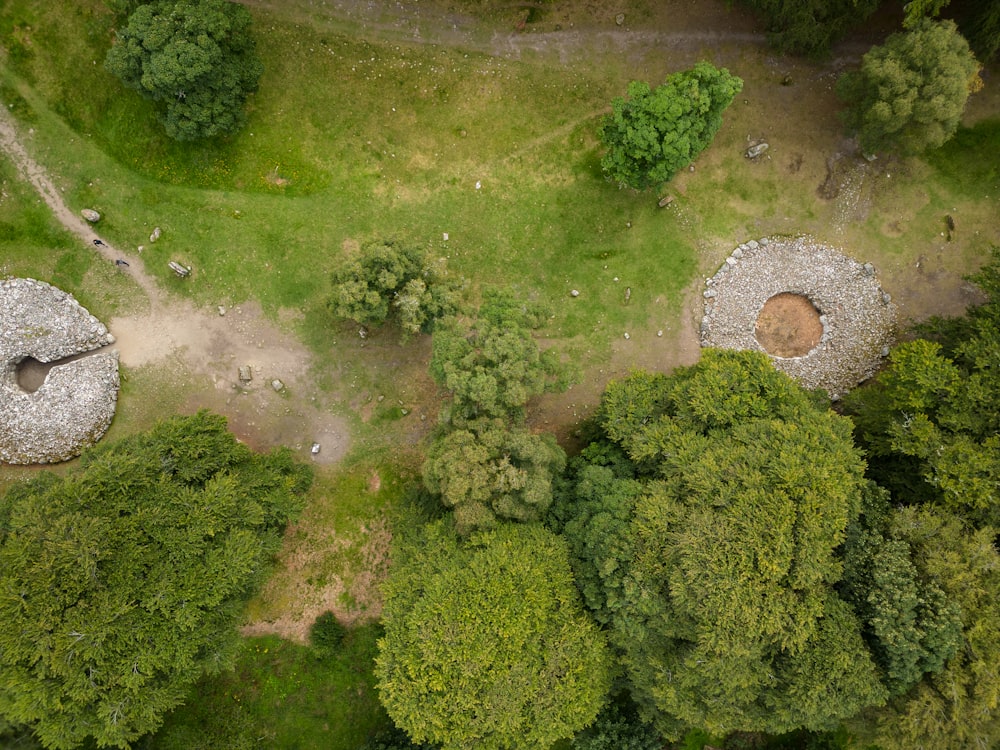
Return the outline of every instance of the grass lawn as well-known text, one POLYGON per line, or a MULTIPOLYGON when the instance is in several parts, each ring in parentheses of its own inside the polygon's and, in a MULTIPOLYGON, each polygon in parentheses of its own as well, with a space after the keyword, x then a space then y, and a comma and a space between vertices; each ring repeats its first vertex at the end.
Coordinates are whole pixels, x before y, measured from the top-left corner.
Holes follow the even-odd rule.
MULTIPOLYGON (((854 160, 840 128, 832 85, 840 64, 781 59, 756 43, 675 39, 643 46, 642 39, 673 32, 701 14, 738 31, 753 28, 722 1, 697 4, 638 0, 626 4, 630 32, 617 32, 609 2, 538 10, 537 17, 475 1, 454 16, 435 0, 403 17, 386 7, 373 15, 334 14, 302 0, 248 3, 266 71, 241 133, 200 144, 177 144, 163 134, 151 106, 103 71, 102 60, 113 38, 114 20, 101 0, 7 0, 0 9, 0 96, 34 158, 49 170, 71 209, 99 209, 101 236, 144 262, 165 289, 210 310, 258 301, 267 317, 310 351, 314 399, 348 421, 354 446, 342 463, 320 469, 307 510, 287 536, 272 582, 249 604, 248 619, 300 640, 313 616, 327 609, 357 625, 338 654, 321 657, 309 647, 271 636, 249 637, 235 673, 205 680, 145 748, 354 748, 386 720, 374 694, 370 669, 379 609, 377 582, 385 568, 388 539, 420 521, 405 500, 418 472, 422 439, 433 426, 440 395, 426 373, 430 342, 423 337, 401 346, 390 331, 359 342, 356 327, 332 320, 326 308, 330 272, 361 242, 380 235, 415 242, 469 281, 470 304, 489 287, 506 287, 546 304, 552 315, 541 335, 579 367, 583 383, 569 395, 537 404, 564 435, 579 407, 592 406, 607 379, 637 366, 668 368, 690 356, 657 330, 692 332, 700 315, 700 287, 737 243, 761 236, 808 233, 874 265, 907 319, 959 313, 972 299, 961 281, 1000 240, 996 209, 1000 186, 1000 99, 989 89, 975 107, 975 124, 927 159, 854 160), (622 190, 602 179, 598 133, 601 116, 633 77, 653 82, 703 57, 727 68, 746 81, 712 147, 659 193, 622 190), (743 156, 749 139, 767 139, 771 149, 755 162, 743 156), (166 267, 171 259, 193 266, 192 278, 180 282, 166 267), (946 215, 956 224, 952 240, 945 238, 946 215), (668 209, 656 205, 666 193, 675 198, 668 209)), ((144 308, 133 282, 60 228, 10 164, 0 159, 0 274, 41 278, 65 288, 102 320, 144 308)), ((200 374, 180 382, 167 368, 126 368, 112 439, 191 406, 201 393, 218 396, 219 386, 200 374)), ((0 469, 0 488, 36 470, 0 469)))
POLYGON ((272 637, 248 639, 233 672, 202 679, 192 690, 192 701, 166 717, 163 729, 136 746, 145 750, 244 750, 255 748, 357 750, 371 734, 389 723, 377 699, 372 670, 379 628, 376 624, 350 629, 339 650, 324 651, 272 637))

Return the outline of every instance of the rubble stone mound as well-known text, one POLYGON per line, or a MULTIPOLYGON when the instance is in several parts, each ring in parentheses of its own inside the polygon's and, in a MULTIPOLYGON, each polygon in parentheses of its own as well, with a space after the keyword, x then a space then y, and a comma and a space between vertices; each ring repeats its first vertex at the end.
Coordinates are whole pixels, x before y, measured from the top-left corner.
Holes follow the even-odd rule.
POLYGON ((831 248, 806 237, 792 238, 767 238, 742 244, 736 248, 713 277, 706 280, 705 309, 700 331, 702 347, 757 350, 769 355, 776 368, 793 377, 808 389, 824 388, 834 400, 875 374, 893 342, 897 312, 890 295, 880 287, 873 265, 860 263, 831 248), (769 352, 758 342, 756 327, 761 311, 768 300, 780 294, 799 295, 809 300, 819 313, 823 329, 818 344, 802 356, 780 357, 769 352))
POLYGON ((103 324, 82 307, 73 296, 44 282, 31 279, 1 279, 0 284, 0 464, 44 464, 72 459, 103 436, 113 419, 119 387, 118 354, 116 350, 93 351, 114 343, 114 338, 103 324), (17 383, 17 366, 28 357, 43 363, 55 363, 38 389, 29 393, 17 383), (95 353, 65 362, 59 361, 87 352, 95 353))

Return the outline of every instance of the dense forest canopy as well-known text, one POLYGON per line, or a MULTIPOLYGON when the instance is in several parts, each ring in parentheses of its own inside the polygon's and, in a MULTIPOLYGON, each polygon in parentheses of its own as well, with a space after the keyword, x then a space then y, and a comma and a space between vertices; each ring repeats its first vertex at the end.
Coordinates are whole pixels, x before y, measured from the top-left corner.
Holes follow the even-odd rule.
POLYGON ((261 581, 286 522, 298 512, 312 477, 308 469, 295 463, 286 450, 259 456, 234 439, 223 418, 204 412, 163 422, 147 433, 95 447, 84 454, 78 471, 62 476, 48 473, 10 489, 0 501, 0 718, 30 728, 45 747, 70 750, 92 738, 101 746, 123 748, 159 726, 165 713, 184 701, 192 684, 203 675, 230 668, 240 639, 236 629, 246 598, 261 581))

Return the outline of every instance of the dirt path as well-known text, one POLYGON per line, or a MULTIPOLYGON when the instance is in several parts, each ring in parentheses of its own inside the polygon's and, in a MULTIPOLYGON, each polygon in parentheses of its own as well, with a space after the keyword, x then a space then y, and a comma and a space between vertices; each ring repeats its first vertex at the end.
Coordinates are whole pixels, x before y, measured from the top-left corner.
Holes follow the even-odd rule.
POLYGON ((756 29, 750 14, 731 8, 721 1, 661 0, 626 15, 618 25, 619 5, 603 0, 553 2, 543 13, 544 20, 530 24, 517 21, 516 6, 494 9, 490 20, 455 10, 454 3, 432 0, 419 3, 376 3, 362 0, 236 0, 242 4, 320 28, 353 32, 389 41, 453 47, 517 60, 528 54, 554 58, 564 65, 582 62, 594 63, 593 51, 607 48, 631 56, 664 52, 695 52, 723 44, 765 46, 767 35, 756 29))
POLYGON ((195 307, 189 300, 169 296, 146 271, 142 259, 105 242, 96 231, 100 224, 92 225, 68 207, 50 176, 29 154, 7 112, 0 107, 0 149, 7 154, 25 179, 35 188, 61 224, 109 262, 124 259, 129 265, 123 268, 146 295, 150 309, 145 313, 113 318, 107 325, 116 338, 121 363, 127 368, 157 368, 169 374, 168 382, 174 387, 196 392, 187 402, 188 409, 207 408, 227 416, 236 435, 256 448, 286 445, 317 462, 330 463, 344 456, 350 443, 347 422, 316 407, 322 400, 310 382, 312 355, 297 339, 266 319, 257 303, 241 305, 231 310, 209 312, 195 307), (240 366, 250 366, 253 380, 245 384, 238 380, 240 366), (193 380, 210 381, 212 389, 189 388, 193 380), (310 450, 314 442, 321 444, 320 454, 313 456, 310 450), (276 378, 284 384, 280 394, 271 384, 276 378))

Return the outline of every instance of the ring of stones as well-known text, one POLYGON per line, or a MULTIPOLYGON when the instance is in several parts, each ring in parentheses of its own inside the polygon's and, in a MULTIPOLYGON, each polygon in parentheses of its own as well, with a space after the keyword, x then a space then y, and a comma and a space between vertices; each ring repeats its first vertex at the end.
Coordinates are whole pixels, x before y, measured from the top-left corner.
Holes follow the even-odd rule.
POLYGON ((44 282, 31 279, 2 279, 0 283, 0 462, 12 464, 37 464, 69 460, 101 438, 113 420, 119 387, 118 351, 106 350, 53 366, 38 389, 29 393, 18 384, 17 367, 25 359, 31 357, 43 363, 50 363, 105 347, 115 341, 106 326, 89 313, 69 294, 44 282))
POLYGON ((831 248, 806 237, 792 238, 766 238, 741 245, 728 257, 715 275, 706 281, 705 310, 701 325, 701 343, 703 347, 757 350, 768 355, 776 367, 794 378, 807 388, 823 388, 835 399, 875 373, 893 342, 897 312, 889 294, 880 287, 873 265, 860 263, 831 248), (805 296, 819 312, 823 330, 819 343, 807 353, 798 357, 779 357, 767 352, 757 340, 755 333, 756 322, 765 302, 782 292, 805 296))

